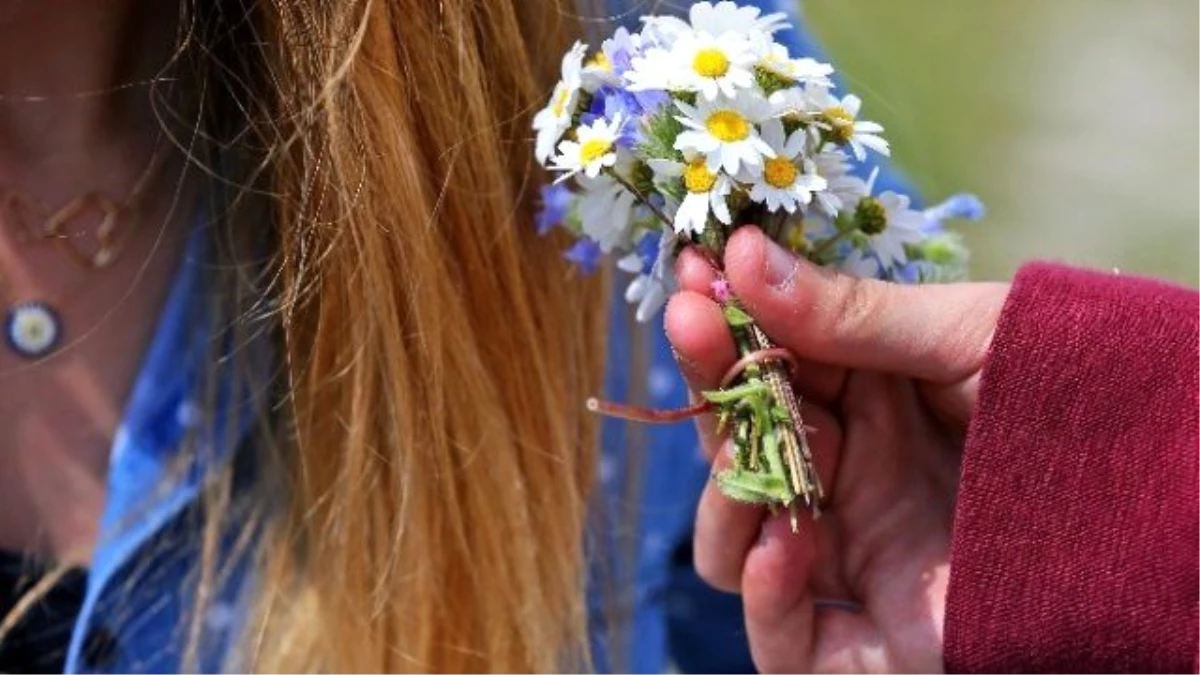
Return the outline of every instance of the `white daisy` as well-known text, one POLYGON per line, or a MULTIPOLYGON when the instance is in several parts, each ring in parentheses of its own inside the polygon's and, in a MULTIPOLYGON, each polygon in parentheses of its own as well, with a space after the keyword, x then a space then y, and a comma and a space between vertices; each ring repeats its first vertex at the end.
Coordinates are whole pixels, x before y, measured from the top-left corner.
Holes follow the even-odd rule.
POLYGON ((625 246, 630 237, 635 216, 636 198, 616 180, 606 175, 601 175, 594 178, 580 176, 578 182, 582 190, 578 202, 578 213, 583 233, 598 244, 603 252, 608 253, 614 249, 625 246))
POLYGON ((757 125, 773 116, 770 104, 760 97, 746 92, 734 99, 719 97, 713 101, 700 100, 695 107, 678 100, 675 105, 685 114, 676 118, 687 128, 676 137, 675 148, 685 152, 697 152, 705 155, 709 171, 716 172, 719 168, 731 175, 737 175, 743 166, 760 167, 764 157, 773 157, 775 153, 759 136, 757 125))
POLYGON ((814 194, 827 188, 827 181, 815 173, 815 165, 804 157, 807 135, 803 129, 798 129, 789 136, 785 136, 784 125, 778 120, 768 120, 762 124, 761 131, 762 138, 775 152, 775 157, 765 160, 761 171, 752 175, 748 181, 751 186, 750 197, 753 201, 766 204, 770 211, 785 210, 789 213, 794 213, 798 207, 809 204, 814 194))
POLYGON ((644 22, 660 34, 670 37, 675 37, 690 32, 703 32, 715 37, 719 37, 727 33, 736 33, 753 40, 763 35, 769 35, 790 26, 785 13, 774 13, 762 16, 759 7, 739 7, 733 2, 725 0, 715 4, 708 2, 698 2, 690 6, 688 22, 673 16, 660 16, 644 18, 644 22))
POLYGON ((755 51, 760 55, 755 65, 782 78, 798 83, 829 87, 833 85, 829 77, 835 70, 830 64, 820 62, 808 57, 792 59, 786 46, 769 39, 755 51))
POLYGON ((553 155, 555 146, 569 127, 579 98, 578 94, 582 83, 582 64, 586 48, 582 43, 576 42, 574 46, 563 58, 561 66, 562 79, 557 83, 547 106, 536 114, 533 121, 533 128, 536 132, 535 156, 544 167, 553 155))
POLYGON ((717 37, 705 32, 688 32, 680 34, 669 49, 659 48, 648 50, 645 56, 634 60, 632 69, 627 75, 630 89, 635 91, 658 90, 699 92, 704 99, 713 100, 719 95, 734 97, 739 90, 754 86, 755 82, 751 69, 757 57, 745 37, 736 33, 728 33, 717 37))
POLYGON ((910 208, 910 198, 888 190, 877 197, 865 197, 856 204, 853 211, 854 222, 858 232, 865 236, 866 245, 854 249, 843 263, 843 267, 864 276, 888 276, 893 269, 908 263, 904 245, 919 243, 924 237, 922 231, 925 221, 923 214, 910 208))
POLYGON ((624 123, 624 116, 618 113, 610 122, 598 117, 592 124, 579 127, 576 131, 577 140, 566 140, 559 144, 559 153, 553 160, 553 170, 566 172, 555 181, 560 182, 578 173, 582 173, 590 178, 598 177, 604 168, 614 166, 617 160, 616 143, 624 123))
POLYGON ((710 169, 701 155, 689 157, 686 164, 667 160, 649 160, 650 165, 658 179, 679 177, 687 193, 676 209, 673 221, 674 230, 680 234, 690 233, 699 234, 703 232, 707 224, 710 213, 724 224, 732 224, 732 216, 726 201, 733 188, 733 182, 728 176, 717 170, 710 169))
POLYGON ((630 60, 641 54, 643 43, 641 36, 637 33, 630 33, 625 27, 618 27, 613 36, 605 40, 600 48, 584 66, 582 72, 583 89, 592 93, 604 86, 615 87, 623 86, 622 75, 630 66, 630 60))
POLYGON ((841 149, 825 150, 811 157, 811 161, 816 174, 825 180, 827 185, 826 189, 817 193, 815 197, 818 205, 832 219, 847 205, 853 206, 870 192, 868 182, 850 173, 849 157, 841 149))
POLYGON ((601 88, 606 86, 615 87, 621 85, 621 78, 616 74, 610 57, 603 51, 598 51, 584 64, 581 75, 582 79, 582 89, 590 93, 594 93, 601 88))
POLYGON ((816 116, 816 126, 824 130, 830 141, 843 145, 849 145, 856 159, 863 161, 866 156, 866 150, 870 149, 885 156, 890 154, 888 142, 879 135, 884 129, 880 124, 869 121, 861 121, 857 119, 862 103, 860 97, 850 94, 839 100, 824 87, 814 86, 807 89, 807 97, 810 113, 816 116))

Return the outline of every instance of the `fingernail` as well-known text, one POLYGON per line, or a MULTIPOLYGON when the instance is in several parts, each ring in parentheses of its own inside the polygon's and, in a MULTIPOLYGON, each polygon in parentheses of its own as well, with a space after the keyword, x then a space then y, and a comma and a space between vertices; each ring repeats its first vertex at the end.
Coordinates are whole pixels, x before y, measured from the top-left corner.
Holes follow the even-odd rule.
POLYGON ((784 288, 789 286, 798 269, 798 259, 790 252, 781 247, 767 237, 765 255, 765 281, 770 285, 776 288, 784 288))

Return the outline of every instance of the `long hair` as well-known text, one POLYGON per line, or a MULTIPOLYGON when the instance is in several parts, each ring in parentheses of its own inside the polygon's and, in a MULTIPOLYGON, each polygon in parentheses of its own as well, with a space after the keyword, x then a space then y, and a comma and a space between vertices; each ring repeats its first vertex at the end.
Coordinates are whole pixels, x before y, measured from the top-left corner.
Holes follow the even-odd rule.
MULTIPOLYGON (((213 174, 219 310, 229 334, 215 341, 214 363, 230 364, 255 397, 254 477, 248 490, 232 490, 233 470, 213 477, 205 494, 208 521, 195 591, 199 609, 221 581, 223 534, 232 525, 256 523, 239 544, 254 559, 250 606, 232 667, 272 671, 540 671, 582 667, 586 655, 583 552, 585 516, 595 457, 595 428, 580 402, 600 386, 604 333, 602 279, 580 280, 561 259, 562 240, 536 236, 532 224, 541 180, 531 162, 529 120, 556 79, 559 58, 576 30, 573 11, 548 0, 277 0, 273 3, 226 0, 185 7, 183 64, 199 82, 197 142, 189 152, 213 174), (249 362, 253 349, 229 349, 255 340, 271 342, 275 368, 249 362)), ((197 608, 188 655, 200 649, 197 608)))

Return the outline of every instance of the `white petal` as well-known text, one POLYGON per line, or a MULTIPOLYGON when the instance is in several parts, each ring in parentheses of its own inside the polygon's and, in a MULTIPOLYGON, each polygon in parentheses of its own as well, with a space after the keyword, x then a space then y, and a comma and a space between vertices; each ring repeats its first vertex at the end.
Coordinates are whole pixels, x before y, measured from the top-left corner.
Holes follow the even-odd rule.
POLYGON ((890 156, 890 148, 888 142, 882 137, 871 135, 861 135, 856 138, 862 145, 875 151, 884 156, 890 156))
POLYGON ((860 98, 853 94, 848 94, 842 101, 842 106, 852 117, 856 117, 861 109, 862 102, 860 98))
POLYGON ((720 222, 727 224, 732 224, 732 217, 728 207, 726 197, 713 193, 710 200, 714 214, 720 222))
POLYGON ((645 296, 639 305, 635 316, 636 320, 641 323, 645 323, 659 311, 665 302, 666 296, 665 290, 660 284, 654 283, 647 291, 645 296))
POLYGON ((798 129, 788 138, 787 143, 783 146, 784 155, 789 158, 795 158, 801 154, 805 147, 807 138, 804 130, 798 129))
POLYGON ((674 146, 675 149, 684 151, 693 149, 701 153, 712 153, 720 147, 720 142, 715 138, 706 132, 694 131, 686 131, 679 134, 676 139, 674 146))
POLYGON ((634 252, 619 259, 616 264, 617 268, 629 273, 640 273, 643 266, 643 262, 640 256, 634 252))
POLYGON ((828 181, 824 178, 818 175, 808 174, 803 174, 797 178, 797 185, 810 192, 818 192, 828 188, 828 181))
MULTIPOLYGON (((746 142, 752 149, 757 151, 767 158, 773 158, 777 156, 776 152, 773 148, 760 138, 752 135, 746 142)), ((757 164, 760 162, 755 162, 753 163, 757 164)))
POLYGON ((783 149, 787 144, 785 141, 785 134, 783 124, 780 120, 775 119, 771 119, 762 123, 760 130, 760 136, 765 143, 770 147, 783 149))
POLYGON ((664 159, 648 159, 647 164, 656 175, 664 177, 677 177, 682 175, 686 166, 682 163, 664 159))
POLYGON ((866 156, 866 152, 860 140, 856 137, 851 137, 849 140, 849 144, 853 155, 857 160, 861 162, 865 160, 866 156))

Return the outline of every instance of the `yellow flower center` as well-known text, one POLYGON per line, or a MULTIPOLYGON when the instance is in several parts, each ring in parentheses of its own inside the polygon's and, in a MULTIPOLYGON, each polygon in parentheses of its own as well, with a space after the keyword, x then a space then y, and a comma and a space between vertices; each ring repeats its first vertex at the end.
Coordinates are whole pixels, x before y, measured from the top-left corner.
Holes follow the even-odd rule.
POLYGON ((764 167, 764 178, 767 183, 776 188, 783 189, 793 185, 799 172, 797 166, 790 160, 781 157, 777 157, 766 160, 764 167))
POLYGON ((840 106, 834 106, 824 110, 822 113, 824 120, 831 128, 829 135, 835 142, 844 143, 850 140, 853 135, 854 116, 849 113, 846 109, 840 106))
POLYGON ((841 106, 833 106, 822 111, 831 123, 852 124, 854 121, 854 116, 841 106))
POLYGON ((721 50, 714 48, 705 48, 697 51, 693 61, 693 70, 702 77, 713 78, 718 78, 723 76, 728 72, 730 65, 728 58, 721 50))
POLYGON ((745 140, 750 134, 750 123, 739 113, 732 110, 719 110, 709 115, 706 121, 706 128, 714 137, 724 142, 733 142, 745 140))
POLYGON ((587 65, 593 67, 610 72, 612 71, 612 65, 608 57, 603 51, 598 51, 589 61, 587 65))
POLYGON ((582 144, 580 151, 580 159, 582 164, 588 164, 599 159, 609 152, 612 147, 612 142, 602 139, 592 139, 582 144))
POLYGON ((888 226, 886 209, 878 200, 872 197, 866 197, 859 201, 853 216, 855 226, 866 235, 876 235, 882 233, 888 226))
POLYGON ((552 109, 555 116, 560 118, 564 115, 566 106, 570 95, 568 87, 560 83, 556 88, 554 96, 552 109))
POLYGON ((717 175, 707 169, 704 158, 698 158, 688 164, 684 172, 683 177, 685 186, 689 192, 698 193, 705 193, 711 191, 717 180, 717 175))

